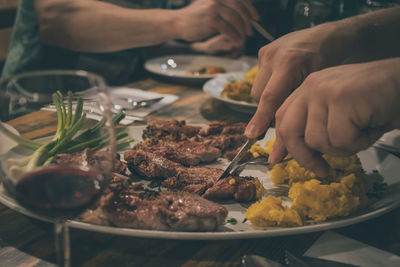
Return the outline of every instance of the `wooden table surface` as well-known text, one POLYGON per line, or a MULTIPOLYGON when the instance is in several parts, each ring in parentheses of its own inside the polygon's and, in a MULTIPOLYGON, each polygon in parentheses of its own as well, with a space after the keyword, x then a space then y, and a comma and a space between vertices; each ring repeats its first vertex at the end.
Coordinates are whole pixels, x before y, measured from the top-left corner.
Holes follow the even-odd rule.
MULTIPOLYGON (((199 266, 241 266, 241 259, 244 254, 255 254, 268 257, 272 259, 282 261, 285 249, 300 254, 304 253, 323 232, 276 237, 235 240, 201 241, 149 239, 111 235, 75 229, 71 229, 71 246, 73 266, 199 266)), ((54 266, 55 261, 53 231, 52 225, 29 218, 5 206, 0 203, 0 266, 54 266)), ((201 89, 201 85, 189 86, 152 78, 148 78, 131 84, 128 86, 161 93, 176 94, 180 99, 171 105, 167 106, 148 116, 150 118, 167 118, 184 119, 189 123, 204 123, 211 120, 236 121, 249 121, 249 115, 234 112, 222 103, 206 95, 201 89)), ((365 243, 391 252, 400 255, 400 208, 380 217, 347 227, 334 230, 337 232, 365 243)), ((28 121, 16 121, 14 125, 27 136, 36 136, 42 134, 43 129, 32 131, 28 121)), ((35 119, 49 120, 53 116, 48 114, 41 119, 39 115, 35 119)))

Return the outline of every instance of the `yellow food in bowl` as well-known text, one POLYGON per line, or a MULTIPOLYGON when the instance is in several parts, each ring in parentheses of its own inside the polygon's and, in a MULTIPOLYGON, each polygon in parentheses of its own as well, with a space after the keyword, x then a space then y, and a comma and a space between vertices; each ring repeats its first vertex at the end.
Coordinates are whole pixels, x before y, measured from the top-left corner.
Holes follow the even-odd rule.
POLYGON ((251 89, 256 75, 258 71, 258 66, 256 66, 252 68, 252 69, 245 73, 245 79, 241 81, 235 81, 225 84, 224 87, 223 91, 221 92, 221 96, 227 98, 239 101, 252 102, 253 102, 253 100, 251 96, 251 89))
POLYGON ((258 72, 259 68, 260 67, 256 66, 254 67, 247 72, 246 71, 245 77, 245 81, 246 81, 251 84, 253 84, 256 76, 258 72))
POLYGON ((237 81, 239 82, 235 82, 229 83, 224 85, 224 89, 221 93, 221 96, 227 98, 235 100, 240 101, 252 102, 251 91, 251 87, 252 85, 246 81, 237 81))

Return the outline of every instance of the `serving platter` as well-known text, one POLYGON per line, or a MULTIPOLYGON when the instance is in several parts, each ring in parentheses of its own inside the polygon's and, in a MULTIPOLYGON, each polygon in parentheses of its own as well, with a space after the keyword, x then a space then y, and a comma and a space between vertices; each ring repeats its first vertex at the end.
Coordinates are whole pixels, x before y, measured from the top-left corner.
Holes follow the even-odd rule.
MULTIPOLYGON (((81 222, 77 219, 66 222, 70 227, 111 234, 137 237, 171 239, 192 240, 243 239, 298 234, 331 229, 350 225, 374 218, 392 210, 400 205, 400 186, 399 182, 400 164, 400 159, 392 155, 374 148, 370 148, 358 154, 360 158, 362 165, 367 174, 373 174, 376 170, 384 177, 384 181, 388 184, 388 189, 384 195, 366 209, 360 211, 348 217, 315 224, 310 224, 299 227, 273 227, 261 228, 252 226, 245 218, 246 205, 232 202, 223 204, 229 210, 227 220, 231 222, 235 220, 237 224, 227 223, 214 232, 180 232, 147 230, 95 225, 81 222)), ((24 208, 2 187, 0 189, 0 202, 10 208, 29 216, 45 221, 52 221, 48 218, 40 216, 24 208)), ((260 166, 247 169, 243 172, 243 175, 250 175, 258 177, 262 182, 265 188, 271 188, 273 185, 269 178, 269 174, 266 168, 260 166)), ((16 146, 1 157, 1 169, 4 170, 4 163, 7 158, 14 158, 28 153, 28 150, 16 146)), ((133 126, 128 128, 129 135, 138 142, 141 140, 143 126, 133 126)), ((272 128, 260 143, 263 144, 274 136, 274 132, 272 128)), ((220 160, 210 166, 223 168, 228 163, 224 160, 220 160)), ((7 138, 0 139, 0 146, 7 142, 7 138)), ((4 175, 3 170, 1 175, 4 175)))
POLYGON ((251 103, 243 101, 239 101, 227 98, 221 96, 221 92, 224 90, 224 85, 233 81, 237 81, 244 80, 245 76, 245 72, 234 72, 230 73, 222 74, 206 82, 203 86, 203 91, 212 97, 221 101, 227 104, 229 108, 233 109, 233 110, 249 114, 254 114, 257 108, 257 103, 251 103))
POLYGON ((251 69, 256 64, 256 60, 249 58, 229 59, 231 58, 202 55, 192 55, 189 54, 185 55, 171 55, 154 58, 145 62, 144 68, 148 71, 154 74, 166 77, 174 80, 203 83, 209 79, 216 77, 221 74, 195 74, 191 71, 197 70, 203 67, 221 67, 225 69, 226 73, 235 72, 245 72, 251 69))

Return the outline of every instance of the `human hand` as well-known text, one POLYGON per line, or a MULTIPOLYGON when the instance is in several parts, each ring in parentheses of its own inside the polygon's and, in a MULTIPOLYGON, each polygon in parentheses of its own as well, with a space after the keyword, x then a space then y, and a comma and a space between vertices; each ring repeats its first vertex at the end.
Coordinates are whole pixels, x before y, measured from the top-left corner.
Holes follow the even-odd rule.
POLYGON ((222 53, 230 57, 234 58, 238 57, 243 54, 244 48, 244 41, 239 44, 233 41, 232 39, 225 35, 217 35, 205 41, 201 42, 196 42, 191 45, 191 48, 196 51, 201 52, 208 54, 215 54, 222 53))
POLYGON ((181 35, 180 38, 189 41, 196 41, 206 38, 215 33, 221 33, 230 37, 232 41, 237 43, 238 45, 242 43, 246 36, 252 34, 252 29, 249 20, 250 18, 258 20, 259 16, 256 10, 247 0, 196 0, 187 7, 177 10, 178 14, 176 21, 177 28, 181 35))
POLYGON ((335 67, 312 73, 305 80, 286 100, 278 110, 276 114, 276 141, 272 152, 269 158, 272 163, 279 162, 288 152, 298 161, 300 165, 314 172, 320 177, 327 176, 327 163, 321 158, 321 153, 337 156, 347 156, 353 154, 370 146, 385 132, 394 128, 400 128, 400 58, 375 61, 369 63, 346 65, 335 67))
POLYGON ((255 79, 252 89, 252 96, 259 104, 256 112, 246 128, 246 135, 250 138, 257 137, 265 131, 274 117, 276 111, 289 94, 302 83, 305 78, 312 72, 331 66, 341 64, 346 59, 353 47, 354 39, 353 35, 354 29, 351 24, 342 22, 334 22, 320 25, 312 28, 290 33, 261 48, 258 55, 259 67, 259 71, 255 79))

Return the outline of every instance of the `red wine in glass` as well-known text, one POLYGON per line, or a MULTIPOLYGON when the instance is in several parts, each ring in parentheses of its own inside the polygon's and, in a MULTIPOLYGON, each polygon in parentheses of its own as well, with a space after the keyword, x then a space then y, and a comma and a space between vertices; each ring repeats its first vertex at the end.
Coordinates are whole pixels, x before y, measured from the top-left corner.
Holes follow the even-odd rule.
POLYGON ((55 227, 56 249, 59 264, 63 266, 70 266, 69 239, 68 227, 64 225, 65 219, 70 219, 76 217, 90 206, 95 203, 103 191, 104 187, 104 177, 97 170, 84 167, 80 167, 57 165, 30 172, 26 174, 18 180, 15 189, 17 201, 39 214, 55 219, 55 227), (64 257, 60 256, 64 253, 64 257), (63 239, 63 242, 58 241, 63 239))
POLYGON ((100 173, 93 169, 80 167, 62 166, 55 166, 42 169, 25 174, 18 182, 16 186, 16 196, 18 201, 40 214, 54 218, 58 217, 69 218, 77 216, 91 205, 99 196, 103 189, 103 177, 100 173))

